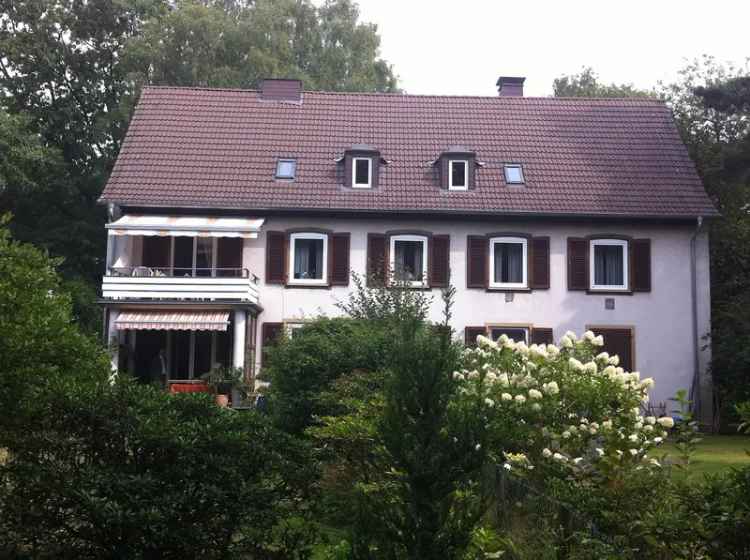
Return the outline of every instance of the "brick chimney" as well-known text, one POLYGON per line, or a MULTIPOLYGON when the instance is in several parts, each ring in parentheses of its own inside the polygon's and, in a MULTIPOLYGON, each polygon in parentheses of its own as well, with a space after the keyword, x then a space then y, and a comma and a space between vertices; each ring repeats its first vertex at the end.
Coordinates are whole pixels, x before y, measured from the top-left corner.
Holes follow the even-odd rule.
POLYGON ((508 97, 523 97, 523 85, 526 77, 516 77, 502 76, 497 80, 498 92, 499 96, 508 97))
POLYGON ((302 87, 302 81, 295 79, 264 79, 261 84, 260 89, 260 95, 261 99, 271 101, 284 101, 297 103, 301 103, 302 87))

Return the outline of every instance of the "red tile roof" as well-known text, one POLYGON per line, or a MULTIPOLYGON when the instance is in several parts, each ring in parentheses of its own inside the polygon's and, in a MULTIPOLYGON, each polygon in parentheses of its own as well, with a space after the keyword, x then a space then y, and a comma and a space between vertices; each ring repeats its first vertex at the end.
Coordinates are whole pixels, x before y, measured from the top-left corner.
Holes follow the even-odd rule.
POLYGON ((268 210, 294 209, 439 212, 600 216, 687 217, 716 214, 681 141, 668 108, 662 102, 648 99, 617 99, 423 96, 383 94, 304 92, 301 104, 261 100, 257 91, 186 88, 150 87, 144 90, 102 200, 128 206, 268 210), (467 192, 441 191, 433 161, 451 145, 466 145, 484 165, 476 170, 476 188, 467 192), (370 191, 343 187, 343 164, 336 162, 344 150, 355 144, 371 144, 389 163, 381 168, 379 187, 370 191), (293 182, 274 179, 278 157, 297 157, 297 178, 293 182), (505 185, 502 163, 522 163, 526 182, 524 187, 505 185))

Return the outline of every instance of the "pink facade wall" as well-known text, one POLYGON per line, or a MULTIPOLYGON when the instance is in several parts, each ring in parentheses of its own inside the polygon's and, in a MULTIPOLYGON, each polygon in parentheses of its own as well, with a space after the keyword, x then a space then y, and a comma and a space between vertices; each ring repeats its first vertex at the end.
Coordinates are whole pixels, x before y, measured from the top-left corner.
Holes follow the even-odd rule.
MULTIPOLYGON (((330 289, 292 288, 265 284, 265 231, 311 227, 351 233, 350 265, 353 271, 363 274, 365 270, 367 234, 399 229, 417 229, 451 236, 451 261, 452 284, 458 288, 452 325, 458 337, 463 337, 463 327, 490 324, 519 324, 553 328, 556 342, 568 329, 581 334, 589 325, 634 327, 635 343, 635 368, 645 377, 655 377, 656 383, 652 401, 666 401, 678 388, 689 388, 693 378, 694 366, 694 344, 691 301, 690 240, 696 227, 689 225, 623 225, 575 224, 528 222, 433 220, 426 221, 348 219, 284 218, 268 217, 258 240, 245 240, 243 265, 259 277, 260 302, 264 310, 258 322, 298 322, 322 314, 334 316, 340 313, 335 304, 347 297, 348 287, 338 287, 330 289), (550 236, 551 270, 551 289, 515 294, 512 302, 505 302, 505 294, 466 288, 466 236, 507 231, 550 236), (584 236, 593 234, 617 234, 652 239, 652 292, 629 295, 591 295, 567 290, 566 239, 570 236, 584 236), (604 297, 615 297, 615 310, 605 310, 604 297)), ((710 299, 708 239, 704 232, 698 236, 697 269, 698 336, 703 336, 710 331, 710 299)), ((435 288, 432 318, 439 321, 441 314, 440 291, 435 288)), ((705 374, 710 357, 710 349, 700 352, 700 366, 705 374)), ((259 327, 257 345, 261 344, 259 327)))

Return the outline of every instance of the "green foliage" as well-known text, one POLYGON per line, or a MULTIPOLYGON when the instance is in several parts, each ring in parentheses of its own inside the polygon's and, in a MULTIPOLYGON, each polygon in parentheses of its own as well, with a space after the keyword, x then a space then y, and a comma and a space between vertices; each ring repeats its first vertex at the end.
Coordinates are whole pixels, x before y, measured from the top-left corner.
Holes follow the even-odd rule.
POLYGON ((14 437, 24 437, 23 426, 28 421, 25 406, 38 392, 58 378, 71 378, 94 382, 106 380, 109 369, 109 360, 102 348, 90 338, 81 334, 73 321, 70 297, 63 291, 55 268, 59 262, 31 245, 13 241, 6 227, 0 222, 0 339, 0 409, 4 410, 0 418, 0 447, 11 445, 14 437))
POLYGON ((697 446, 702 440, 699 436, 699 429, 698 422, 694 420, 694 416, 691 411, 691 401, 688 400, 686 390, 682 389, 677 391, 676 396, 670 400, 677 403, 678 408, 675 412, 679 415, 679 420, 676 425, 673 434, 672 439, 681 459, 680 466, 686 468, 690 466, 691 460, 696 450, 697 446))
POLYGON ((750 398, 747 374, 750 369, 750 317, 746 311, 750 305, 750 215, 747 210, 750 199, 750 99, 747 86, 750 69, 747 64, 739 67, 721 64, 711 57, 705 56, 684 67, 677 83, 662 86, 660 93, 673 110, 678 128, 709 194, 723 216, 710 224, 712 284, 712 333, 699 333, 710 336, 713 357, 711 366, 716 398, 716 414, 722 416, 725 424, 732 420, 733 403, 750 398))
POLYGON ((292 493, 283 474, 299 467, 289 465, 289 440, 275 431, 263 417, 251 412, 240 413, 216 407, 208 395, 170 395, 161 390, 123 378, 114 384, 82 383, 59 377, 40 396, 24 426, 25 437, 14 442, 9 459, 0 469, 0 500, 4 506, 0 530, 6 545, 35 558, 56 556, 90 558, 194 557, 223 558, 231 551, 258 554, 274 544, 270 535, 292 493))
POLYGON ((591 67, 584 67, 579 74, 565 75, 555 79, 553 83, 554 97, 593 97, 612 98, 635 97, 652 97, 656 94, 652 91, 636 89, 632 84, 601 84, 597 75, 591 67))
POLYGON ((330 410, 325 401, 321 399, 321 394, 335 380, 354 371, 372 372, 380 368, 387 358, 390 342, 381 331, 371 323, 344 318, 320 318, 308 323, 296 332, 294 338, 282 337, 265 357, 264 376, 271 383, 268 394, 271 413, 277 425, 286 431, 299 434, 313 421, 314 416, 327 414, 330 410))

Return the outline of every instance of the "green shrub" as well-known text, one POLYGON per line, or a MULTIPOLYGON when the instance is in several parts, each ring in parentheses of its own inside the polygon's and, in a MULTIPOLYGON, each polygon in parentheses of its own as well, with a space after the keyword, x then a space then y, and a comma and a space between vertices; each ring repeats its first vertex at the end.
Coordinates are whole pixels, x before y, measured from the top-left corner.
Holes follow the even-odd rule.
POLYGON ((1 534, 6 548, 34 558, 70 557, 83 558, 222 558, 232 551, 257 552, 273 546, 270 535, 280 516, 294 510, 286 472, 299 476, 299 467, 288 463, 295 453, 287 437, 274 430, 265 418, 251 412, 239 412, 218 408, 207 395, 170 395, 158 389, 121 378, 115 385, 82 383, 66 380, 51 384, 30 414, 23 441, 17 441, 6 464, 0 467, 1 534))

